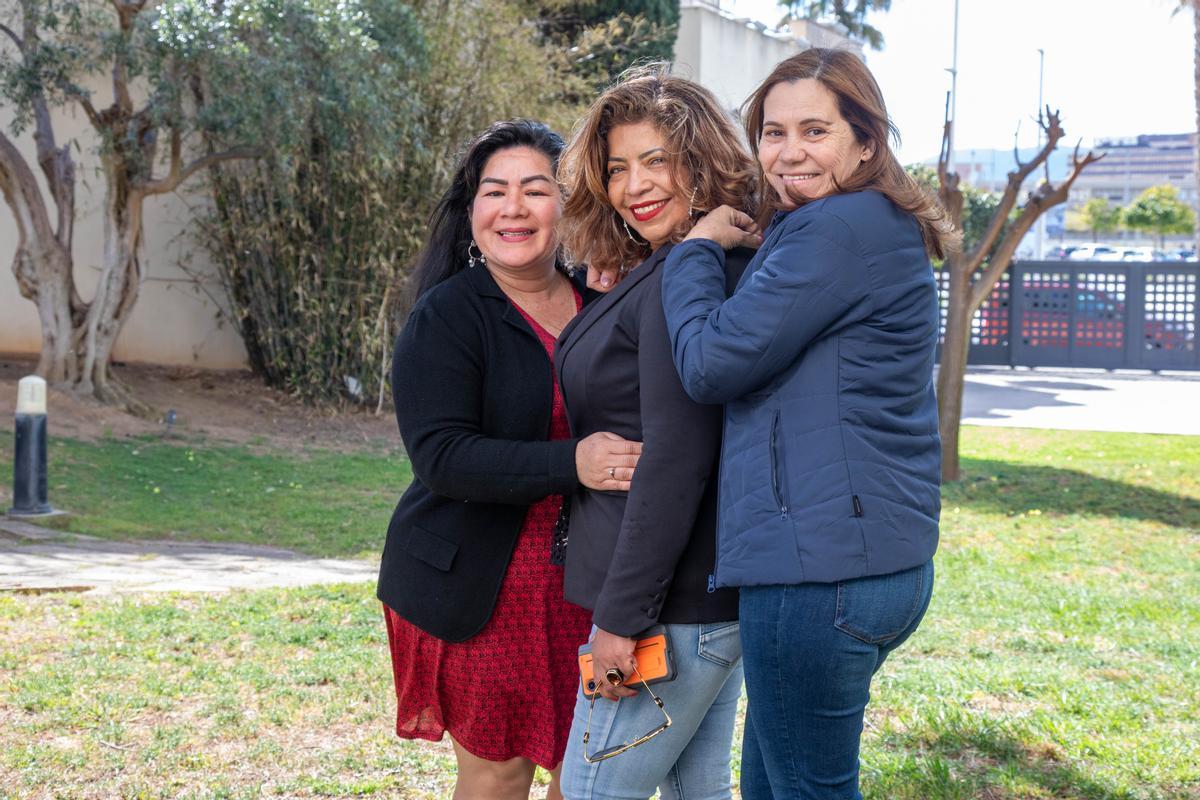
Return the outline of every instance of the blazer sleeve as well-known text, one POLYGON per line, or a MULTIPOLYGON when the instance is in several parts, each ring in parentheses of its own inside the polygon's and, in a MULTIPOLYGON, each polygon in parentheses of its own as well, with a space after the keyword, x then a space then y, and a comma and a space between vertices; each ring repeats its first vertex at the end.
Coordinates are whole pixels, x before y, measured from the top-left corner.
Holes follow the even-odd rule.
POLYGON ((870 310, 870 279, 864 259, 825 229, 830 223, 845 228, 841 221, 819 212, 806 215, 794 228, 782 234, 755 273, 728 299, 723 298, 723 250, 712 240, 688 240, 675 247, 666 260, 663 282, 664 308, 672 346, 673 359, 687 393, 699 403, 725 403, 760 389, 788 367, 810 343, 836 327, 865 318, 870 310))
MULTIPOLYGON (((394 404, 400 432, 417 478, 434 493, 459 500, 527 505, 551 494, 572 492, 578 485, 575 462, 576 439, 549 441, 520 441, 488 437, 482 429, 484 368, 481 334, 450 324, 432 302, 416 306, 396 342, 391 376, 394 404)), ((513 409, 511 413, 524 413, 522 409, 513 409)))
POLYGON ((671 363, 671 354, 662 307, 660 279, 652 280, 639 304, 637 326, 639 398, 644 448, 637 465, 610 566, 594 607, 593 621, 600 629, 630 637, 655 624, 678 561, 690 540, 702 498, 712 474, 720 444, 722 408, 697 404, 688 398, 671 363))

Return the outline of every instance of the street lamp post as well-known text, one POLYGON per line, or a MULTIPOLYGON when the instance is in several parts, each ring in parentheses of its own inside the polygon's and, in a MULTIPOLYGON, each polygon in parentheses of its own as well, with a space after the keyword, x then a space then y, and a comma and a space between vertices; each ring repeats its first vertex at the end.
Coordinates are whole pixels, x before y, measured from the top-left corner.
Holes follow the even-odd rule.
POLYGON ((947 168, 949 172, 955 172, 954 141, 954 135, 956 123, 956 98, 958 35, 959 0, 955 0, 954 5, 952 49, 952 66, 945 71, 950 73, 951 79, 949 119, 950 123, 947 140, 948 155, 947 168))
POLYGON ((7 510, 10 516, 35 516, 51 514, 53 510, 48 502, 46 386, 45 380, 36 376, 28 376, 19 380, 15 424, 14 452, 13 507, 7 510))
MULTIPOLYGON (((1045 52, 1044 48, 1038 48, 1039 62, 1038 120, 1039 124, 1038 131, 1038 144, 1039 150, 1043 144, 1044 126, 1043 110, 1044 106, 1043 92, 1044 84, 1044 70, 1045 52)), ((1038 216, 1036 232, 1036 245, 1035 260, 1041 260, 1044 256, 1045 220, 1045 213, 1038 216)), ((1049 160, 1046 161, 1048 168, 1049 160)))

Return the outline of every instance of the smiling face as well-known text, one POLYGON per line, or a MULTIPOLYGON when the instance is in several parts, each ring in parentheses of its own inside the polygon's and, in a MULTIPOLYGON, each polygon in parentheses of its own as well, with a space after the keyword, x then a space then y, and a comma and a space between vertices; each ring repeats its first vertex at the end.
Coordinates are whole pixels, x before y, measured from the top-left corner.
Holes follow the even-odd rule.
POLYGON ((550 159, 538 150, 527 147, 512 147, 494 153, 485 163, 470 211, 472 236, 490 267, 514 271, 530 268, 553 269, 557 242, 555 227, 562 213, 561 195, 552 177, 553 169, 550 159))
POLYGON ((780 82, 770 89, 764 101, 762 131, 758 145, 758 157, 768 183, 778 194, 782 207, 789 210, 797 207, 796 198, 815 199, 837 192, 835 183, 844 184, 861 162, 873 156, 872 149, 858 142, 850 125, 841 115, 835 95, 815 79, 803 79, 792 82, 780 82))
POLYGON ((608 183, 607 189, 610 203, 625 222, 654 248, 668 241, 673 233, 688 219, 690 206, 687 193, 677 192, 671 171, 665 138, 649 121, 615 126, 607 135, 608 157, 606 168, 608 183))

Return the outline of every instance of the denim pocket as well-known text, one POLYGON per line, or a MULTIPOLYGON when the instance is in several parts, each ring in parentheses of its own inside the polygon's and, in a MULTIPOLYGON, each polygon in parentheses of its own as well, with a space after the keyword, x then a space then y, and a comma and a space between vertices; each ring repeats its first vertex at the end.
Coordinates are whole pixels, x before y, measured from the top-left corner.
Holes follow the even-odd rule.
POLYGON ((836 628, 866 643, 880 645, 885 644, 907 632, 921 616, 929 602, 933 578, 933 566, 931 561, 918 567, 887 575, 859 578, 838 583, 837 602, 834 624, 836 628))
POLYGON ((735 622, 701 623, 697 651, 698 656, 723 667, 732 667, 740 660, 742 653, 739 624, 735 622))

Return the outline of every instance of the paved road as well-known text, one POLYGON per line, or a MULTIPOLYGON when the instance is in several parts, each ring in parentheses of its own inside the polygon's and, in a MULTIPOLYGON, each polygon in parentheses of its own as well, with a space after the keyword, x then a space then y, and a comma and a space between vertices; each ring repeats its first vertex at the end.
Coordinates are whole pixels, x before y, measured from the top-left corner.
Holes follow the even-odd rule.
POLYGON ((997 368, 971 368, 964 390, 964 424, 1057 429, 1200 435, 1200 373, 1144 374, 1079 370, 1058 371, 997 368))

